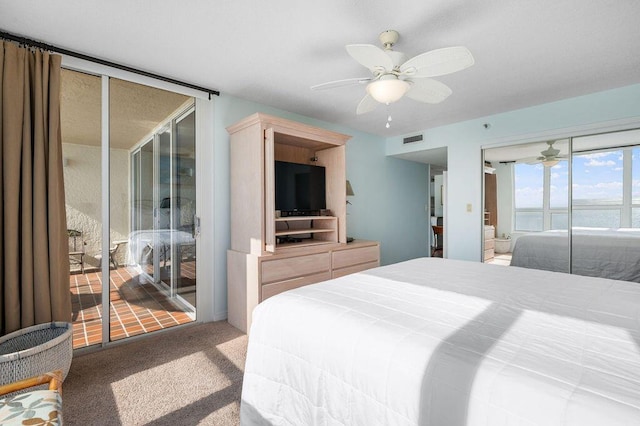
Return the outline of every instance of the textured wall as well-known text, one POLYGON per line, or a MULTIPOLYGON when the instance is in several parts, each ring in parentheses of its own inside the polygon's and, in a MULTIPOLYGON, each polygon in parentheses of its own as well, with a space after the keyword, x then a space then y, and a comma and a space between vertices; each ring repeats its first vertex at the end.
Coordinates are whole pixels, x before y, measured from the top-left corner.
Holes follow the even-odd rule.
MULTIPOLYGON (((86 243, 85 250, 85 266, 99 266, 100 262, 102 214, 101 191, 101 147, 94 146, 70 144, 63 144, 63 156, 67 163, 64 170, 67 224, 67 228, 82 231, 86 243)), ((111 223, 110 236, 112 241, 128 239, 129 231, 130 212, 129 199, 129 154, 127 150, 111 149, 110 153, 111 195, 111 223)), ((120 249, 118 254, 119 262, 124 262, 127 250, 120 249)))

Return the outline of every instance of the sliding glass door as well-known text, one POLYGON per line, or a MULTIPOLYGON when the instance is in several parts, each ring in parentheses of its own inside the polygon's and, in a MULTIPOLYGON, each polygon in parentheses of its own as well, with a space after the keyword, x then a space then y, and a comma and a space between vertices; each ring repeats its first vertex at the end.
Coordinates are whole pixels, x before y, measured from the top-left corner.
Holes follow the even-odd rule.
MULTIPOLYGON (((189 185, 193 191, 195 204, 195 181, 180 180, 179 172, 181 152, 177 124, 183 116, 195 113, 194 98, 118 79, 109 78, 110 103, 109 116, 110 174, 109 178, 110 224, 108 258, 111 271, 109 287, 110 316, 109 335, 111 341, 122 339, 194 321, 196 317, 195 305, 179 294, 178 287, 184 246, 196 248, 193 230, 184 228, 193 222, 193 213, 188 220, 181 221, 181 198, 182 186, 189 185)), ((195 120, 191 123, 190 134, 195 135, 195 120)), ((192 290, 195 299, 195 273, 192 290)), ((190 152, 195 158, 195 149, 190 152)))
POLYGON ((195 111, 192 106, 176 115, 154 133, 152 137, 131 153, 132 194, 133 254, 145 280, 151 283, 175 305, 191 315, 195 315, 196 295, 196 242, 197 232, 195 171, 195 111))
POLYGON ((173 174, 175 182, 174 189, 175 207, 173 211, 173 225, 179 232, 177 238, 173 241, 174 259, 176 258, 174 275, 176 295, 189 306, 196 308, 196 244, 199 231, 199 219, 196 215, 196 161, 195 118, 195 110, 191 109, 175 119, 175 140, 173 154, 174 161, 173 174))
POLYGON ((70 276, 75 348, 102 344, 194 321, 196 317, 196 183, 195 99, 184 95, 109 77, 64 70, 62 89, 62 126, 67 222, 70 245, 70 276))
POLYGON ((494 246, 503 245, 510 265, 592 276, 640 282, 640 173, 640 129, 590 135, 493 148, 484 150, 484 165, 496 174, 498 190, 497 200, 498 236, 494 246))

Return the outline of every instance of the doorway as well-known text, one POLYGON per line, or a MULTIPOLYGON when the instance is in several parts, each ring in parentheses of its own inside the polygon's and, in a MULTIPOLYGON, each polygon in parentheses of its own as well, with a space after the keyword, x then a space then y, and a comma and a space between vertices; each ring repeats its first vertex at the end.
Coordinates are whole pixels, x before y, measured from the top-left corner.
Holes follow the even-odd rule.
POLYGON ((431 191, 431 212, 430 221, 432 232, 431 253, 431 257, 444 257, 444 213, 445 205, 444 201, 445 191, 445 172, 436 168, 436 174, 432 176, 431 191))
POLYGON ((62 75, 61 118, 68 234, 75 246, 70 277, 75 348, 99 345, 194 321, 196 317, 196 258, 195 175, 195 101, 192 97, 123 80, 64 69, 62 75))
POLYGON ((396 158, 423 163, 429 165, 429 189, 428 204, 425 208, 429 221, 428 234, 426 239, 429 253, 431 257, 447 257, 446 231, 447 223, 447 204, 446 199, 448 159, 448 152, 447 147, 441 147, 420 151, 416 151, 395 155, 396 158))

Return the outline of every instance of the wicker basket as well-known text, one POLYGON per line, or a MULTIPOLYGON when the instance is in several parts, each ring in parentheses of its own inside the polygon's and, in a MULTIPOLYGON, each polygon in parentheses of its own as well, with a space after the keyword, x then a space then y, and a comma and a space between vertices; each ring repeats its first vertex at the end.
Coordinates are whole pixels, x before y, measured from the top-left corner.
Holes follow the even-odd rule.
POLYGON ((72 324, 64 322, 52 322, 28 327, 0 337, 0 385, 7 384, 55 370, 62 370, 64 380, 70 368, 73 353, 72 330, 72 324))

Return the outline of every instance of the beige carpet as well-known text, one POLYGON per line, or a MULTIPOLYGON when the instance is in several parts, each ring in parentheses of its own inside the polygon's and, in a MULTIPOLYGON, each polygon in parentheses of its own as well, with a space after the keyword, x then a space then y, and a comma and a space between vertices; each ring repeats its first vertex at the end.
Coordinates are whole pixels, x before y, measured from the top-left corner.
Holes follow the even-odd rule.
POLYGON ((63 409, 65 423, 69 425, 237 425, 239 421, 239 404, 243 371, 246 354, 247 336, 224 321, 183 327, 154 335, 141 340, 74 358, 69 374, 63 385, 63 409))

